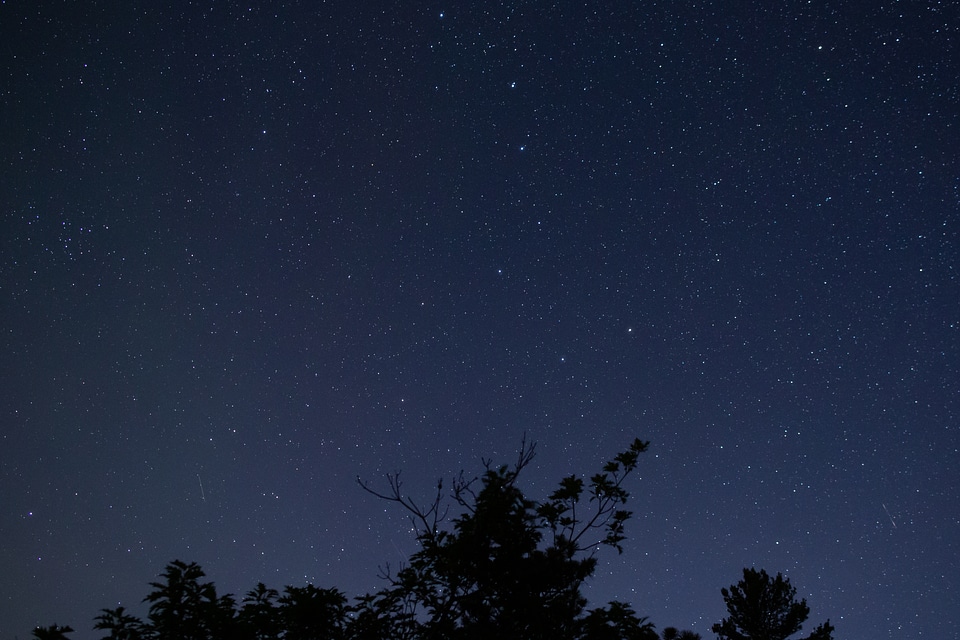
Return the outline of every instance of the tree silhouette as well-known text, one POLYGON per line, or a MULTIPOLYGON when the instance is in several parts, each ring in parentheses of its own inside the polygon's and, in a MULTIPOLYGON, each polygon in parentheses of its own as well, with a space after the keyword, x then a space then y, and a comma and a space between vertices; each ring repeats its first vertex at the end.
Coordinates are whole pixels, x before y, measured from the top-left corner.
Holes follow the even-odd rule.
POLYGON ((421 505, 402 494, 399 475, 388 476, 389 493, 379 493, 360 483, 367 491, 406 508, 416 528, 420 548, 395 575, 386 574, 391 586, 363 601, 356 615, 367 633, 390 631, 403 638, 465 640, 496 637, 553 640, 657 637, 630 608, 618 603, 585 614, 586 601, 580 588, 596 569, 595 548, 608 545, 620 551, 629 512, 621 508, 629 496, 621 484, 637 465, 639 455, 649 445, 639 439, 603 467, 587 484, 575 476, 566 477, 543 504, 528 499, 517 485, 519 475, 534 457, 534 446, 523 443, 515 465, 495 468, 487 461, 481 478, 467 481, 461 476, 453 482, 452 500, 461 513, 445 527, 442 482, 432 503, 421 505), (582 506, 586 494, 588 506, 582 506))
POLYGON ((152 636, 140 619, 126 613, 125 608, 121 606, 113 610, 109 609, 102 609, 100 615, 95 618, 96 623, 93 629, 109 631, 109 636, 103 636, 103 640, 144 640, 152 636))
POLYGON ((33 637, 39 640, 69 640, 65 634, 70 633, 74 631, 69 625, 65 626, 59 626, 55 624, 46 627, 36 627, 32 632, 33 637))
POLYGON ((238 615, 238 624, 241 637, 250 640, 276 640, 281 637, 282 625, 280 610, 276 605, 279 595, 276 589, 268 588, 261 581, 254 589, 248 592, 243 599, 243 604, 238 615))
POLYGON ((347 619, 346 604, 347 600, 343 593, 336 589, 323 589, 310 585, 303 587, 286 586, 284 594, 279 600, 281 604, 280 610, 285 640, 337 640, 344 638, 347 619))
MULTIPOLYGON (((399 570, 382 569, 386 587, 349 602, 342 592, 333 588, 286 586, 281 593, 260 583, 245 595, 239 608, 232 595, 219 596, 198 565, 175 560, 168 564, 143 601, 150 604, 146 622, 120 608, 101 610, 94 628, 108 633, 101 640, 489 640, 702 640, 699 634, 667 626, 659 637, 653 624, 627 604, 615 601, 589 610, 581 588, 596 572, 598 552, 606 547, 622 553, 625 527, 632 513, 625 508, 629 495, 624 486, 649 444, 638 439, 588 479, 568 475, 543 502, 528 498, 519 486, 519 476, 534 458, 535 447, 523 441, 515 464, 496 467, 484 460, 484 471, 478 478, 455 477, 448 497, 441 481, 431 502, 419 503, 403 494, 399 474, 387 475, 388 491, 381 494, 360 481, 365 491, 399 505, 412 519, 419 548, 399 570)), ((780 573, 773 579, 764 570, 744 569, 742 581, 721 591, 730 616, 711 627, 720 640, 784 640, 801 629, 810 612, 805 600, 796 600, 796 591, 780 573)), ((36 627, 32 636, 38 640, 64 640, 71 627, 36 627)), ((832 640, 833 626, 827 620, 803 640, 832 640)))
POLYGON ((593 640, 658 640, 653 624, 647 621, 646 617, 638 618, 633 610, 629 605, 618 602, 610 602, 607 608, 594 609, 586 617, 583 623, 583 637, 593 640))
POLYGON ((235 625, 235 602, 231 596, 218 597, 213 583, 201 583, 204 573, 196 563, 186 564, 178 559, 168 564, 162 576, 165 581, 150 583, 155 590, 143 599, 151 603, 148 616, 153 633, 158 640, 209 640, 228 636, 235 625))
POLYGON ((400 589, 393 588, 380 591, 376 594, 369 594, 359 597, 356 604, 351 607, 350 614, 352 618, 348 628, 348 639, 353 640, 412 640, 417 637, 419 626, 417 619, 415 598, 400 589))
POLYGON ((152 602, 149 621, 145 624, 139 619, 126 613, 122 606, 114 610, 104 609, 96 619, 95 629, 110 631, 104 640, 163 640, 167 638, 203 638, 214 640, 335 640, 346 637, 347 612, 346 597, 337 589, 321 589, 309 584, 305 587, 285 587, 284 596, 260 583, 243 598, 243 606, 237 612, 235 600, 229 595, 217 597, 213 584, 199 582, 204 574, 198 565, 174 561, 168 565, 163 574, 165 582, 151 583, 155 590, 143 600, 152 602))
MULTIPOLYGON (((765 571, 744 568, 743 579, 737 584, 721 590, 730 617, 712 626, 712 631, 718 635, 719 640, 782 640, 799 631, 809 615, 809 608, 804 600, 796 601, 796 589, 779 573, 772 579, 765 571)), ((806 640, 832 640, 833 628, 829 620, 819 626, 808 636, 806 640)))
POLYGON ((702 637, 698 634, 692 631, 686 630, 681 631, 674 627, 667 627, 663 629, 661 636, 662 640, 702 640, 702 637))

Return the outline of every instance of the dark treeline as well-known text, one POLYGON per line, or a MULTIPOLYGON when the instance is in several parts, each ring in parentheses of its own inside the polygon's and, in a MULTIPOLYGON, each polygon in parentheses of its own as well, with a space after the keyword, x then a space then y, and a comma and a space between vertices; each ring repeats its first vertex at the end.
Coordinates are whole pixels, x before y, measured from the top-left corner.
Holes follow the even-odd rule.
MULTIPOLYGON (((648 443, 638 439, 587 480, 572 475, 561 480, 557 489, 540 503, 527 498, 518 486, 518 476, 534 457, 534 447, 523 443, 514 466, 493 467, 487 460, 480 478, 455 477, 448 497, 441 482, 432 501, 422 505, 403 495, 399 475, 388 476, 388 488, 382 493, 361 482, 365 490, 406 510, 416 526, 419 549, 398 572, 384 571, 385 588, 351 601, 336 588, 286 586, 281 593, 260 583, 240 600, 218 593, 197 563, 170 562, 143 601, 150 604, 146 620, 130 614, 122 607, 101 610, 93 625, 108 640, 668 640, 698 640, 701 635, 667 626, 659 634, 653 623, 620 601, 589 609, 581 587, 596 572, 596 549, 606 547, 621 553, 625 525, 632 513, 624 508, 629 496, 623 482, 635 469, 648 443), (451 506, 460 514, 448 522, 445 515, 451 506)), ((798 632, 810 613, 805 601, 796 601, 796 590, 779 573, 774 579, 765 572, 745 568, 742 581, 721 592, 730 616, 711 627, 720 640, 783 640, 798 632)), ((43 640, 68 638, 71 628, 54 625, 33 630, 33 637, 43 640)), ((807 640, 832 640, 833 627, 827 621, 807 636, 807 640)))

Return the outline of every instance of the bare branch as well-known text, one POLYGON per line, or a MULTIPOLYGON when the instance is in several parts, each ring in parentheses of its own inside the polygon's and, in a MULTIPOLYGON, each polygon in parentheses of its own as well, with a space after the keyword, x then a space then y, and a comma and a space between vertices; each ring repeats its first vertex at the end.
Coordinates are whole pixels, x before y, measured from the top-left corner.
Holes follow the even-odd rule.
POLYGON ((477 500, 477 495, 472 486, 477 481, 476 477, 467 480, 462 470, 453 482, 453 498, 461 507, 471 514, 475 513, 475 504, 477 500))
POLYGON ((532 442, 528 443, 527 436, 525 432, 522 437, 517 462, 515 466, 515 473, 518 474, 535 458, 536 452, 536 443, 532 442))
POLYGON ((424 507, 417 504, 412 498, 403 496, 402 491, 402 483, 400 479, 400 472, 392 474, 386 474, 390 493, 382 493, 373 489, 358 476, 357 481, 362 489, 378 498, 399 504, 409 513, 412 525, 418 532, 418 536, 424 535, 431 540, 436 534, 439 523, 445 519, 448 509, 442 508, 443 488, 443 480, 438 480, 436 493, 432 503, 424 507))

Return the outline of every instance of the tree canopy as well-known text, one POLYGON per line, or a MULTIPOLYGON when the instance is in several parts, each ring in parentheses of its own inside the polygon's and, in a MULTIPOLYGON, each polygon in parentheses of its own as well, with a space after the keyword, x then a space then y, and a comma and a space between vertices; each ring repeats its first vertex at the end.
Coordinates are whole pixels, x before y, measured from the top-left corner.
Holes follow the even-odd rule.
POLYGON ((580 588, 596 569, 596 549, 606 546, 621 552, 625 523, 632 514, 623 508, 629 495, 622 483, 637 467, 639 456, 649 445, 638 438, 586 482, 577 476, 567 476, 546 500, 538 503, 526 497, 516 482, 533 457, 535 447, 523 445, 515 465, 494 467, 487 461, 483 475, 475 480, 455 479, 451 496, 460 513, 449 528, 439 526, 443 515, 442 484, 430 505, 422 506, 403 495, 399 476, 389 477, 389 491, 383 494, 363 485, 369 492, 406 508, 416 525, 420 549, 411 557, 410 564, 388 578, 388 588, 364 602, 357 615, 382 633, 386 623, 392 637, 466 639, 495 637, 559 640, 581 638, 657 638, 652 626, 625 604, 617 603, 588 611, 580 588))
MULTIPOLYGON (((383 569, 384 588, 351 601, 337 588, 286 586, 282 592, 259 583, 238 602, 231 594, 219 595, 198 564, 175 560, 167 565, 143 601, 149 605, 145 620, 131 614, 123 607, 101 610, 93 628, 104 632, 103 640, 512 640, 701 640, 698 634, 667 626, 659 637, 653 624, 625 602, 614 601, 590 607, 582 588, 595 574, 599 554, 605 550, 622 553, 626 522, 631 518, 626 483, 650 443, 637 439, 588 478, 571 475, 561 479, 556 489, 543 500, 530 499, 519 486, 519 478, 534 458, 535 447, 523 441, 514 464, 497 466, 484 460, 482 474, 474 478, 457 475, 446 491, 441 480, 432 499, 422 503, 404 494, 400 474, 388 475, 383 491, 357 479, 364 490, 405 510, 414 524, 419 549, 398 570, 383 569)), ((772 580, 765 572, 745 568, 743 581, 721 592, 731 616, 712 627, 722 640, 784 640, 799 629, 809 613, 806 601, 795 601, 795 591, 781 575, 772 580)), ((73 629, 54 625, 33 630, 37 639, 64 639, 73 629)), ((806 640, 832 640, 830 622, 819 626, 806 640)))
MULTIPOLYGON (((784 640, 801 629, 810 611, 805 599, 796 600, 796 589, 779 573, 773 579, 764 570, 743 569, 743 579, 735 585, 720 590, 730 616, 713 625, 712 631, 718 635, 719 640, 784 640)), ((833 627, 828 620, 813 631, 805 640, 832 640, 833 627)))

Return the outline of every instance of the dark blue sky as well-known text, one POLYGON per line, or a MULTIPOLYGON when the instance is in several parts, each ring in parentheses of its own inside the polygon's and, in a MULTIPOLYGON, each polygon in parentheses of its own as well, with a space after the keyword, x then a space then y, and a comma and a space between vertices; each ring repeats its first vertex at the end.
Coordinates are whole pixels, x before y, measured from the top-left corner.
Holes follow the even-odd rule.
POLYGON ((809 603, 814 625, 829 617, 845 640, 945 638, 960 626, 960 477, 958 224, 960 217, 958 9, 941 2, 826 3, 604 2, 283 2, 258 4, 0 3, 0 439, 0 640, 26 638, 34 624, 71 624, 85 640, 99 608, 138 605, 167 561, 198 561, 221 591, 242 594, 257 584, 338 586, 351 596, 378 589, 377 565, 397 563, 416 548, 404 515, 364 493, 354 482, 402 469, 411 495, 429 496, 437 477, 481 470, 481 457, 510 462, 525 432, 540 452, 526 479, 531 497, 544 497, 564 474, 592 472, 637 436, 652 441, 632 486, 634 511, 623 556, 604 555, 588 595, 596 605, 620 597, 658 625, 708 631, 724 614, 720 588, 735 582, 746 565, 785 573, 809 603))

